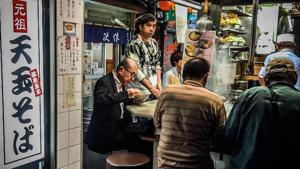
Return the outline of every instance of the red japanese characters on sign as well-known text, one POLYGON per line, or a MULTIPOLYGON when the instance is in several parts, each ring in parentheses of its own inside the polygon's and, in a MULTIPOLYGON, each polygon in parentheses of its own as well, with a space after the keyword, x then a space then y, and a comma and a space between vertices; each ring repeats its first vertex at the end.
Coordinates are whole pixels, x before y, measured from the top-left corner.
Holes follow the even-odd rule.
POLYGON ((42 95, 42 90, 40 84, 40 78, 39 80, 37 69, 33 69, 31 70, 30 71, 30 75, 32 83, 32 84, 36 98, 38 96, 40 96, 42 95))
POLYGON ((25 0, 13 0, 13 24, 14 32, 27 33, 27 1, 25 0))

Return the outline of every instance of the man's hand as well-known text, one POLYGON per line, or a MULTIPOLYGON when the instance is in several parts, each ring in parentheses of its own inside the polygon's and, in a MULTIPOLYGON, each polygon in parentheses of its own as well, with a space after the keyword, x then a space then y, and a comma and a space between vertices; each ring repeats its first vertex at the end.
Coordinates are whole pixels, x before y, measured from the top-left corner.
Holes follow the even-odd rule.
POLYGON ((162 87, 161 83, 157 83, 156 88, 161 91, 162 91, 162 87))
POLYGON ((129 88, 128 90, 127 88, 128 96, 129 98, 133 98, 139 95, 140 95, 140 91, 137 89, 133 88, 129 88))
POLYGON ((158 98, 160 94, 160 90, 157 89, 153 87, 149 89, 152 94, 157 98, 158 98))

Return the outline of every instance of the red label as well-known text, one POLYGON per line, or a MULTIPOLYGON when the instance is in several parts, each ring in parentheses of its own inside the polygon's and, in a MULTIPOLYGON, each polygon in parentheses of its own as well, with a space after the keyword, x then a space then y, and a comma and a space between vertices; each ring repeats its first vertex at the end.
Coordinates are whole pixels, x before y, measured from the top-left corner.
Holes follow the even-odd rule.
POLYGON ((32 83, 32 84, 36 98, 38 96, 40 96, 42 95, 42 90, 40 84, 40 80, 38 74, 37 69, 33 69, 31 70, 30 71, 30 75, 32 83))
POLYGON ((27 33, 27 1, 23 0, 13 0, 13 22, 14 32, 27 33))

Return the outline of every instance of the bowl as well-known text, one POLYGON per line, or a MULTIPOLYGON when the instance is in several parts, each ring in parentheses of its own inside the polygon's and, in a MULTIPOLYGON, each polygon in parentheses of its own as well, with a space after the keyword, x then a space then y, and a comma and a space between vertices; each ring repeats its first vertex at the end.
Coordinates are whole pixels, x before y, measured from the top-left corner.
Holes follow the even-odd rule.
POLYGON ((141 93, 141 94, 135 97, 134 98, 134 103, 139 104, 141 104, 147 100, 150 95, 145 93, 141 93))

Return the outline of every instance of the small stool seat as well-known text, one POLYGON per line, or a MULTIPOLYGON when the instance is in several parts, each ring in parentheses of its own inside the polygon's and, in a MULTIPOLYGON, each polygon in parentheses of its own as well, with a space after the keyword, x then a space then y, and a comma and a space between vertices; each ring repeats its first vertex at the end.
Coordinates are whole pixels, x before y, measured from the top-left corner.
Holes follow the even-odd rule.
POLYGON ((117 152, 110 155, 106 158, 106 168, 109 169, 148 169, 150 160, 146 155, 140 153, 132 152, 117 152))

